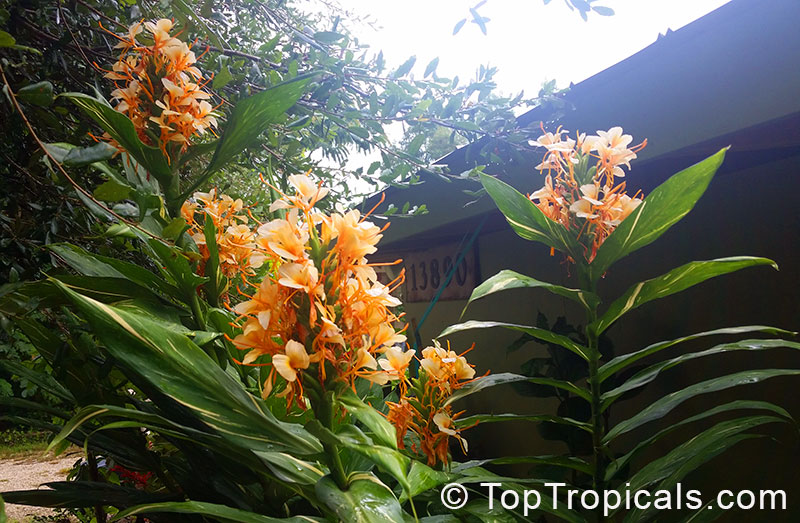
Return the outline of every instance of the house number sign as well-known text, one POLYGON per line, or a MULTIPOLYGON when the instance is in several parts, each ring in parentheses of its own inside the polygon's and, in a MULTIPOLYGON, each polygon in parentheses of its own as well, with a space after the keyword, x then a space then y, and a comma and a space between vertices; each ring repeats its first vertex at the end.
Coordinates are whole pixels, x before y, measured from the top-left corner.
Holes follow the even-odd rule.
MULTIPOLYGON (((404 265, 406 273, 404 299, 408 302, 430 302, 444 283, 458 258, 459 254, 459 243, 453 243, 419 251, 413 251, 404 255, 404 265)), ((478 276, 475 249, 471 247, 465 254, 455 270, 450 282, 440 296, 440 300, 453 300, 468 299, 476 284, 478 276)))

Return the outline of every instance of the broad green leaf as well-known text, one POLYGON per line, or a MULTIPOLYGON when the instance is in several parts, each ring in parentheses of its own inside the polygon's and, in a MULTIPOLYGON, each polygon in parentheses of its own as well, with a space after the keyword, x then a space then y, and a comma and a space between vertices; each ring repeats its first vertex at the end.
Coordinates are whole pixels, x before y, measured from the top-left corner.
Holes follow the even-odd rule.
POLYGON ((694 359, 734 351, 753 351, 766 350, 774 348, 785 348, 800 349, 800 343, 797 343, 779 339, 750 339, 718 345, 704 351, 687 353, 672 359, 660 362, 644 369, 627 380, 621 385, 601 395, 602 409, 608 408, 620 395, 645 385, 654 380, 661 372, 694 359))
POLYGON ((738 410, 766 410, 793 422, 792 416, 784 409, 769 402, 750 400, 737 400, 713 408, 691 417, 672 424, 646 439, 641 441, 629 452, 611 462, 607 468, 605 482, 611 481, 618 471, 622 469, 643 451, 649 449, 657 441, 676 430, 684 426, 720 413, 738 410))
POLYGON ((399 522, 404 521, 404 514, 397 499, 389 488, 373 475, 367 473, 352 475, 346 490, 341 490, 329 475, 321 479, 316 486, 316 492, 319 499, 344 523, 372 523, 399 522))
POLYGON ((48 80, 36 83, 20 88, 16 95, 18 100, 30 104, 45 107, 52 105, 54 100, 53 85, 48 80))
MULTIPOLYGON (((5 511, 5 506, 4 501, 2 496, 0 496, 0 523, 7 523, 7 517, 5 511)), ((4 33, 0 31, 0 44, 2 44, 2 33, 4 33)), ((13 38, 12 41, 13 43, 13 38)))
POLYGON ((135 264, 108 257, 92 254, 76 246, 69 244, 51 244, 46 247, 51 250, 61 259, 77 272, 85 276, 94 276, 110 278, 126 279, 151 290, 175 297, 179 297, 180 293, 176 287, 169 284, 155 274, 135 264))
POLYGON ((173 176, 168 162, 159 148, 150 146, 141 142, 130 119, 123 114, 117 111, 105 102, 81 93, 65 93, 61 95, 68 98, 94 120, 151 174, 162 184, 168 187, 171 183, 173 176))
POLYGON ((188 150, 180 159, 181 166, 201 156, 214 152, 218 146, 219 140, 217 139, 209 142, 194 144, 188 150))
POLYGON ((395 427, 382 415, 374 408, 366 404, 349 389, 340 394, 336 399, 341 405, 372 432, 372 436, 382 444, 393 449, 397 449, 397 444, 395 427))
POLYGON ((235 106, 228 120, 211 162, 206 170, 205 177, 217 171, 258 139, 262 132, 272 125, 281 121, 286 113, 304 93, 307 85, 318 73, 308 73, 297 77, 287 82, 282 83, 239 101, 235 106))
POLYGON ((289 452, 297 454, 314 454, 322 451, 321 444, 300 426, 279 421, 265 407, 263 403, 245 391, 237 380, 224 371, 185 335, 164 327, 145 313, 136 313, 104 304, 80 295, 56 282, 68 298, 75 304, 105 347, 117 361, 164 395, 180 404, 227 440, 248 449, 269 452, 289 452))
POLYGON ((439 62, 439 57, 436 57, 430 61, 426 67, 424 73, 423 77, 427 77, 435 72, 439 62))
POLYGON ((181 501, 143 504, 128 508, 116 514, 109 522, 114 522, 135 515, 159 513, 174 513, 197 514, 204 518, 211 517, 222 522, 251 523, 289 523, 318 522, 323 521, 316 518, 301 516, 286 518, 274 518, 248 511, 212 503, 193 501, 181 501))
POLYGON ((577 386, 567 381, 545 378, 535 378, 509 373, 497 373, 474 379, 454 392, 444 404, 449 405, 462 398, 493 386, 522 381, 553 386, 570 392, 589 401, 590 397, 588 391, 577 386))
POLYGON ((439 338, 447 336, 454 333, 472 329, 480 329, 496 327, 500 327, 516 331, 525 333, 535 338, 550 343, 556 344, 573 352, 585 360, 589 361, 588 349, 565 336, 554 333, 546 329, 536 327, 492 321, 483 321, 469 320, 469 321, 449 326, 436 337, 439 338))
POLYGON ((677 293, 712 278, 750 267, 762 265, 770 265, 777 270, 777 266, 774 261, 765 258, 747 257, 730 257, 704 261, 691 262, 674 269, 656 278, 637 283, 611 304, 606 312, 595 322, 589 326, 599 335, 624 314, 648 302, 677 293))
POLYGON ((162 234, 165 238, 173 240, 177 240, 189 227, 184 218, 180 217, 176 217, 169 222, 162 230, 162 234))
MULTIPOLYGON (((690 439, 677 447, 664 456, 645 465, 626 483, 626 487, 632 491, 644 489, 652 485, 651 490, 672 490, 686 475, 743 440, 759 436, 755 434, 742 434, 746 431, 761 425, 778 422, 786 422, 786 420, 772 416, 750 416, 722 422, 690 439)), ((635 508, 627 515, 625 521, 634 522, 649 520, 645 515, 654 513, 652 509, 643 510, 635 508)))
POLYGON ((103 161, 111 159, 117 153, 117 149, 104 142, 101 142, 89 147, 79 147, 72 144, 61 142, 44 144, 48 153, 58 162, 66 166, 78 167, 97 163, 93 166, 108 176, 122 183, 122 181, 103 161))
POLYGON ((353 425, 343 425, 336 434, 325 427, 317 420, 312 420, 304 426, 321 441, 332 445, 347 448, 367 458, 372 462, 379 466, 382 471, 394 477, 405 491, 409 491, 411 487, 407 478, 410 459, 393 448, 375 444, 372 440, 357 427, 353 425))
POLYGON ((557 295, 565 297, 582 305, 587 309, 592 309, 600 303, 599 297, 594 293, 577 289, 572 289, 558 285, 543 282, 511 270, 503 270, 479 285, 472 293, 465 308, 472 302, 491 294, 509 289, 528 288, 543 288, 557 295))
POLYGON ((61 481, 43 484, 49 489, 24 490, 9 492, 2 492, 6 502, 15 504, 57 508, 66 507, 74 508, 94 506, 98 504, 117 506, 127 506, 142 503, 168 500, 170 496, 159 495, 150 493, 130 487, 125 487, 104 482, 76 481, 61 481))
POLYGON ((416 61, 416 56, 411 56, 393 72, 390 76, 390 78, 395 79, 400 78, 406 75, 410 72, 414 65, 416 61))
POLYGON ((30 412, 40 411, 62 419, 70 419, 71 414, 67 412, 47 405, 42 403, 9 396, 4 396, 0 395, 0 405, 22 409, 24 409, 30 412))
MULTIPOLYGON (((119 420, 104 425, 87 436, 93 442, 99 431, 118 428, 136 428, 145 427, 166 436, 196 443, 215 451, 227 459, 236 461, 247 467, 252 467, 256 457, 261 458, 272 473, 271 478, 276 478, 289 484, 314 485, 325 473, 314 465, 284 453, 276 452, 251 451, 230 444, 219 435, 205 432, 177 423, 174 415, 168 418, 152 413, 108 405, 91 405, 81 409, 75 416, 66 423, 47 448, 52 449, 89 421, 98 418, 112 417, 119 420)), ((191 418, 186 422, 195 423, 191 418)))
POLYGON ((592 469, 590 464, 586 461, 580 458, 571 456, 541 455, 543 456, 519 456, 474 460, 467 463, 473 463, 479 466, 486 464, 502 465, 515 464, 528 464, 553 466, 575 470, 591 474, 592 469))
POLYGON ((419 461, 413 460, 411 466, 408 476, 408 483, 412 486, 409 492, 404 491, 400 499, 401 503, 407 501, 409 496, 412 498, 422 493, 435 488, 448 482, 450 475, 442 471, 438 471, 431 468, 419 461))
MULTIPOLYGON (((130 300, 141 302, 163 303, 164 299, 153 291, 129 279, 116 278, 110 277, 61 275, 55 278, 71 289, 83 295, 105 303, 117 303, 130 300)), ((62 293, 57 293, 58 303, 65 301, 62 293)), ((180 310, 174 310, 172 314, 178 314, 180 310)), ((170 302, 171 307, 175 306, 170 302)))
POLYGON ((13 47, 16 43, 15 39, 8 33, 4 31, 0 30, 0 47, 13 47))
POLYGON ((523 238, 532 241, 537 241, 570 255, 573 259, 578 260, 583 259, 578 254, 575 240, 570 232, 563 225, 547 218, 537 206, 528 198, 509 185, 487 174, 479 173, 481 183, 516 233, 523 238))
POLYGON ((761 333, 776 336, 793 336, 797 333, 773 327, 757 325, 753 326, 744 326, 725 328, 702 332, 671 340, 652 344, 638 351, 616 357, 603 365, 597 372, 601 383, 618 372, 640 360, 646 357, 683 342, 710 336, 723 335, 732 335, 756 333, 761 333))
POLYGON ((271 452, 256 450, 253 452, 265 461, 271 471, 275 476, 289 484, 313 485, 324 476, 326 471, 322 470, 318 465, 302 460, 290 454, 282 452, 271 452))
POLYGON ((319 42, 325 44, 332 44, 344 38, 345 36, 339 33, 331 31, 322 31, 314 33, 313 38, 319 42))
POLYGON ((234 78, 227 66, 223 65, 220 69, 219 73, 215 74, 212 84, 212 88, 216 90, 222 89, 226 85, 231 82, 234 78))
POLYGON ((610 430, 603 439, 603 443, 608 443, 618 436, 628 432, 650 422, 663 417, 685 401, 699 395, 712 393, 741 385, 755 384, 774 377, 800 375, 800 370, 782 369, 766 369, 762 370, 749 370, 707 380, 687 387, 660 398, 632 417, 619 423, 610 430))
POLYGON ((199 276, 195 274, 185 255, 177 248, 169 245, 157 239, 150 239, 146 242, 161 263, 163 272, 174 282, 184 300, 188 301, 192 299, 196 294, 198 287, 206 282, 208 278, 199 276))
POLYGON ((651 192, 630 216, 621 222, 617 228, 609 235, 599 249, 595 258, 589 266, 590 277, 592 281, 598 280, 614 262, 636 250, 653 242, 688 213, 704 193, 717 170, 724 160, 726 149, 722 149, 714 155, 674 175, 651 192))
POLYGON ((512 414, 479 414, 461 418, 455 420, 456 426, 460 428, 467 428, 478 424, 504 422, 541 422, 554 423, 572 426, 588 432, 592 432, 592 427, 591 423, 578 421, 570 418, 554 415, 534 415, 512 414))
POLYGON ((94 191, 93 196, 99 200, 114 202, 126 199, 130 196, 131 190, 130 186, 120 184, 113 180, 109 180, 97 187, 94 191))

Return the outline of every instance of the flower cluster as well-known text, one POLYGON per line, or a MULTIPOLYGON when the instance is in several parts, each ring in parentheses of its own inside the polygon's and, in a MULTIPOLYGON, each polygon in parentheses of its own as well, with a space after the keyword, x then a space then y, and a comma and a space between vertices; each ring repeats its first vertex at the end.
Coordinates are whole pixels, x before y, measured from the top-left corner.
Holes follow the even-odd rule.
POLYGON ((546 173, 545 186, 528 196, 548 218, 562 224, 568 229, 577 231, 578 240, 585 247, 585 258, 589 263, 593 260, 599 247, 620 222, 633 212, 642 201, 638 193, 632 197, 625 193, 625 182, 616 183, 617 179, 626 176, 622 166, 630 168, 630 161, 637 157, 636 153, 646 145, 646 140, 633 147, 629 147, 633 137, 623 134, 622 127, 614 127, 606 131, 598 131, 597 135, 578 134, 575 140, 566 136, 567 131, 559 129, 554 133, 547 132, 532 144, 547 149, 543 161, 535 168, 546 173))
POLYGON ((422 352, 419 377, 414 379, 407 390, 401 389, 401 396, 398 402, 387 402, 389 409, 388 419, 396 428, 399 448, 405 448, 405 438, 409 431, 413 432, 411 451, 425 453, 428 465, 444 464, 448 463, 449 436, 457 438, 464 452, 467 452, 467 443, 460 433, 461 429, 456 427, 455 420, 463 412, 453 413, 452 408, 447 402, 454 392, 474 378, 475 370, 463 356, 442 347, 436 341, 434 346, 427 347, 422 352))
MULTIPOLYGON (((145 143, 159 146, 166 157, 170 158, 166 147, 176 143, 181 150, 185 150, 191 137, 196 134, 201 134, 217 125, 214 109, 208 101, 210 94, 203 90, 203 77, 196 65, 196 57, 189 45, 170 34, 174 23, 166 18, 155 22, 138 22, 130 26, 128 34, 121 36, 111 33, 120 42, 114 47, 122 50, 119 59, 105 77, 115 81, 117 88, 111 94, 116 110, 127 115, 133 123, 139 137, 145 143), (143 45, 137 39, 146 30, 153 45, 143 45)), ((103 138, 113 142, 109 136, 103 138)))
POLYGON ((271 205, 270 210, 283 212, 284 217, 259 225, 252 239, 260 262, 271 264, 268 273, 246 300, 235 306, 234 311, 239 314, 242 331, 231 341, 245 352, 242 364, 271 366, 262 393, 265 398, 281 383, 287 384, 280 394, 288 397, 289 405, 303 397, 303 378, 308 375, 322 385, 330 377, 343 379, 351 385, 357 376, 379 384, 403 379, 414 352, 401 349, 407 337, 392 325, 400 318, 390 310, 401 302, 390 293, 401 282, 403 275, 388 285, 380 283, 373 265, 365 257, 375 252, 382 230, 368 221, 357 210, 329 215, 316 211, 315 204, 329 192, 314 183, 308 175, 288 176, 295 194, 285 195, 271 205))
POLYGON ((197 245, 205 262, 210 256, 204 229, 205 221, 197 221, 198 214, 213 221, 216 233, 215 240, 218 252, 220 269, 230 279, 238 274, 253 275, 253 269, 261 267, 265 259, 256 242, 256 234, 248 224, 249 220, 247 215, 243 214, 245 210, 241 199, 233 199, 226 195, 218 195, 215 188, 207 193, 196 192, 191 199, 186 201, 181 208, 181 215, 189 226, 188 233, 197 245))

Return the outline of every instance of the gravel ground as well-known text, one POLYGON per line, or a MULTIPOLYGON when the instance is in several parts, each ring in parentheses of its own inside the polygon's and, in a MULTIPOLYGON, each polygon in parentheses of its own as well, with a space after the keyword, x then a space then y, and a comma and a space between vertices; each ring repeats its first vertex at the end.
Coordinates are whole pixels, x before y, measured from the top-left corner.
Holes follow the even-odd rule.
MULTIPOLYGON (((43 483, 64 480, 66 476, 66 469, 70 468, 79 457, 75 455, 63 455, 59 457, 45 456, 35 454, 30 456, 0 459, 0 492, 4 491, 37 489, 43 483)), ((6 503, 6 512, 10 522, 18 520, 22 521, 27 517, 37 515, 47 515, 52 514, 52 510, 47 508, 10 504, 6 503)))

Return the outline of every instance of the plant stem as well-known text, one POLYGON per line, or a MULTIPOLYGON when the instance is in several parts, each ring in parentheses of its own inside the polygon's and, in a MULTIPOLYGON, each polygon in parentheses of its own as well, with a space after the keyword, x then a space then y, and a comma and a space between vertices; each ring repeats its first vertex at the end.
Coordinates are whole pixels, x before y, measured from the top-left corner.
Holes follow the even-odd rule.
MULTIPOLYGON (((587 314, 587 323, 585 332, 588 346, 589 358, 589 370, 588 383, 590 387, 593 459, 592 464, 592 489, 600 494, 604 487, 604 478, 605 472, 604 455, 602 447, 602 440, 604 433, 604 426, 601 408, 601 386, 598 372, 601 356, 597 332, 590 327, 597 318, 597 307, 595 304, 587 314)), ((599 504, 597 511, 597 521, 605 521, 602 504, 599 504)), ((588 290, 595 292, 594 285, 588 284, 588 290)))

